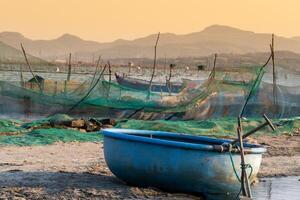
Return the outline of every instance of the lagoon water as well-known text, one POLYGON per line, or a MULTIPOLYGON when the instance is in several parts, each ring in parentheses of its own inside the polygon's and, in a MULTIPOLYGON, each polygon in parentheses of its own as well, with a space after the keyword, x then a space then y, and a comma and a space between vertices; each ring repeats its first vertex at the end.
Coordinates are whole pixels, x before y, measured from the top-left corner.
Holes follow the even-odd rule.
POLYGON ((259 181, 261 182, 257 184, 251 188, 255 200, 300 200, 300 176, 293 176, 289 177, 282 177, 264 178, 259 181))
MULTIPOLYGON (((184 79, 197 80, 205 80, 209 75, 210 71, 204 71, 200 73, 191 73, 183 72, 182 69, 174 72, 172 79, 172 81, 176 82, 180 82, 184 79)), ((296 74, 290 73, 288 75, 283 73, 279 73, 277 77, 277 84, 281 85, 292 86, 300 86, 300 74, 296 74)), ((0 71, 0 81, 20 81, 20 72, 14 71, 0 71)), ((46 79, 53 80, 66 80, 68 74, 64 73, 60 73, 50 72, 52 73, 44 72, 37 72, 36 74, 41 76, 46 79)), ((71 79, 76 80, 82 82, 92 79, 94 73, 91 72, 87 73, 75 73, 71 75, 71 79)), ((150 80, 151 74, 149 70, 148 71, 135 73, 135 75, 130 77, 137 78, 146 80, 150 80)), ((166 80, 165 79, 166 74, 162 72, 158 71, 156 76, 154 77, 153 81, 158 82, 164 84, 166 80)), ((266 73, 263 78, 264 82, 272 83, 272 74, 266 73)), ((25 81, 32 78, 31 72, 23 72, 23 76, 25 81)), ((104 79, 108 80, 108 75, 106 75, 104 79)), ((116 76, 112 75, 112 79, 114 80, 116 76)), ((122 70, 118 73, 122 75, 122 70)))

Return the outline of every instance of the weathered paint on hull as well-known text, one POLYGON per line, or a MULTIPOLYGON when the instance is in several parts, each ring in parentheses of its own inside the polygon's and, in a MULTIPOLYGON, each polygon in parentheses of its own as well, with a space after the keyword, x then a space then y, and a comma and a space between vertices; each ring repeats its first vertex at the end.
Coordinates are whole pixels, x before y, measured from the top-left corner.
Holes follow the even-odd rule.
MULTIPOLYGON (((130 184, 144 187, 151 186, 160 188, 171 191, 194 193, 201 193, 209 199, 231 199, 237 195, 240 189, 240 184, 234 173, 230 159, 229 153, 223 153, 207 150, 201 150, 190 148, 187 146, 199 145, 192 142, 182 147, 148 142, 131 140, 127 138, 119 138, 109 133, 115 130, 104 130, 104 149, 105 159, 110 170, 120 179, 130 184)), ((246 163, 252 164, 253 172, 250 179, 253 180, 256 176, 260 166, 263 151, 260 153, 246 154, 246 163)), ((240 154, 232 154, 236 170, 240 173, 240 154)), ((166 132, 152 132, 152 135, 163 133, 166 132)), ((146 138, 146 140, 157 140, 152 138, 146 138)))

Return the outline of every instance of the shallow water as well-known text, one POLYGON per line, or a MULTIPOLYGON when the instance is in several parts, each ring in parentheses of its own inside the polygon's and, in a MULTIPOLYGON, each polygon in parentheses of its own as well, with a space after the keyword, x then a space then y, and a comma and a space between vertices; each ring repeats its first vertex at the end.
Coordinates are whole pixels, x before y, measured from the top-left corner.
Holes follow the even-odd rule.
POLYGON ((290 177, 283 177, 265 178, 261 179, 261 182, 252 187, 252 193, 255 200, 300 200, 300 176, 294 176, 290 177))
MULTIPOLYGON (((182 79, 199 80, 204 80, 208 78, 210 72, 207 71, 199 73, 194 73, 189 74, 178 71, 178 72, 173 74, 172 81, 175 82, 182 82, 182 79)), ((277 77, 277 84, 281 85, 290 86, 300 86, 299 82, 300 76, 296 74, 290 74, 285 76, 281 75, 277 77)), ((0 81, 20 81, 20 73, 16 71, 0 71, 0 81)), ((37 74, 48 80, 66 80, 67 74, 65 73, 60 73, 50 72, 52 73, 44 72, 37 72, 37 74)), ((92 72, 88 73, 90 74, 76 73, 72 74, 71 79, 76 80, 81 82, 91 80, 93 76, 92 72)), ((147 80, 151 80, 151 73, 142 73, 144 74, 132 75, 129 77, 147 80)), ((153 81, 161 83, 165 83, 166 79, 166 75, 162 73, 159 73, 154 77, 153 81)), ((272 74, 266 73, 263 78, 263 81, 270 83, 273 83, 272 74)), ((25 81, 26 81, 32 78, 32 74, 29 72, 23 72, 23 76, 25 81)), ((105 75, 105 79, 108 80, 108 75, 105 75)), ((122 74, 120 70, 118 70, 119 74, 122 74)), ((110 77, 114 80, 115 76, 110 77)))

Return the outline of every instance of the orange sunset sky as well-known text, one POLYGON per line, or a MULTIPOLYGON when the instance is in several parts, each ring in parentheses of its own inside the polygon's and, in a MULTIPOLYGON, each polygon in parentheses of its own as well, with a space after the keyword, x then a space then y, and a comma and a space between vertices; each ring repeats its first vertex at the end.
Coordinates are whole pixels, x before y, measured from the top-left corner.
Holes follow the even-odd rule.
POLYGON ((50 39, 58 37, 65 33, 69 33, 74 34, 84 39, 100 41, 100 42, 111 41, 119 38, 130 39, 145 36, 152 33, 163 32, 169 32, 181 34, 199 31, 210 25, 216 24, 227 25, 247 30, 272 33, 287 37, 300 35, 300 0, 190 0, 84 0, 0 0, 0 32, 5 31, 14 31, 19 32, 32 39, 50 39))

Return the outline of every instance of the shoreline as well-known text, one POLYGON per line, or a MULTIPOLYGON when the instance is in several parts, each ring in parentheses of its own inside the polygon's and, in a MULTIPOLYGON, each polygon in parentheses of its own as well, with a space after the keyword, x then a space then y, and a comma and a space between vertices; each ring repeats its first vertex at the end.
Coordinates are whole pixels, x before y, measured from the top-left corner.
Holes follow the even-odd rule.
MULTIPOLYGON (((0 198, 41 199, 121 199, 119 198, 131 199, 202 199, 200 197, 187 194, 173 193, 166 192, 153 188, 141 188, 129 186, 118 179, 110 172, 105 162, 103 152, 103 146, 101 142, 89 142, 81 143, 77 142, 65 143, 60 142, 51 145, 39 146, 0 146, 0 155, 1 159, 0 164, 0 198)), ((300 135, 279 135, 277 136, 263 136, 255 138, 255 141, 261 144, 267 145, 268 152, 264 154, 258 178, 285 176, 300 176, 300 135)))

